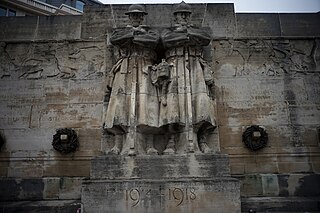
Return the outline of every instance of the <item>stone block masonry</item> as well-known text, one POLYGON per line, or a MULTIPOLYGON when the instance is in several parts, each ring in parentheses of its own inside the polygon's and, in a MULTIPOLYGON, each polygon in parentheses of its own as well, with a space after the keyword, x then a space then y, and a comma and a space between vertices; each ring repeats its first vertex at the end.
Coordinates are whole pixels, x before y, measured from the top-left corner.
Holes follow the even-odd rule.
POLYGON ((205 212, 210 212, 214 209, 217 212, 240 212, 240 185, 237 179, 231 178, 230 173, 228 159, 227 155, 197 154, 188 154, 183 155, 157 156, 138 156, 134 157, 111 155, 101 156, 96 158, 92 161, 90 179, 84 182, 81 199, 83 203, 85 212, 174 212, 192 212, 196 211, 205 212))
MULTIPOLYGON (((319 211, 319 190, 320 154, 320 61, 319 40, 320 32, 319 13, 305 14, 235 14, 233 4, 192 4, 193 14, 191 21, 193 25, 209 28, 213 40, 205 50, 207 60, 210 64, 214 73, 216 97, 215 103, 218 126, 214 133, 221 146, 216 149, 229 156, 230 168, 221 168, 220 173, 230 171, 231 176, 239 179, 242 211, 247 212, 250 208, 259 211, 319 211), (242 134, 249 125, 262 125, 268 133, 269 139, 267 147, 256 152, 248 150, 242 142, 242 134)), ((113 28, 127 26, 129 20, 125 13, 130 5, 106 5, 97 7, 87 7, 83 16, 21 17, 0 18, 0 131, 6 139, 0 153, 0 187, 5 193, 0 199, 0 211, 11 212, 23 207, 31 213, 37 204, 43 206, 43 211, 66 211, 63 206, 72 206, 70 212, 79 208, 83 179, 90 177, 91 159, 102 155, 113 146, 112 136, 103 141, 102 134, 104 98, 106 81, 105 76, 116 62, 116 51, 109 41, 113 28), (79 136, 80 146, 76 153, 62 155, 54 150, 51 144, 56 128, 74 128, 79 136), (26 207, 28 200, 34 203, 26 207)), ((216 181, 193 182, 189 179, 184 182, 169 181, 164 182, 118 181, 106 179, 94 186, 88 181, 88 190, 98 190, 100 202, 105 202, 105 193, 115 193, 123 210, 135 204, 138 209, 155 201, 165 203, 160 209, 166 211, 180 203, 179 208, 185 212, 193 210, 200 211, 200 202, 196 203, 190 200, 193 195, 188 187, 194 184, 196 200, 202 196, 204 201, 210 202, 200 189, 211 187, 208 198, 221 196, 213 193, 218 185, 216 181), (165 188, 166 196, 159 195, 159 186, 165 188), (154 197, 149 198, 148 189, 155 193, 154 197), (141 194, 137 200, 138 190, 141 194)), ((153 4, 144 6, 149 13, 144 23, 160 31, 174 23, 172 13, 174 6, 170 4, 153 4)), ((104 170, 94 174, 100 177, 106 174, 104 170)), ((211 208, 219 209, 218 203, 212 203, 211 208)), ((173 173, 179 166, 175 167, 166 168, 173 173)), ((219 161, 214 161, 209 170, 219 161)), ((205 167, 195 165, 194 169, 205 167)))

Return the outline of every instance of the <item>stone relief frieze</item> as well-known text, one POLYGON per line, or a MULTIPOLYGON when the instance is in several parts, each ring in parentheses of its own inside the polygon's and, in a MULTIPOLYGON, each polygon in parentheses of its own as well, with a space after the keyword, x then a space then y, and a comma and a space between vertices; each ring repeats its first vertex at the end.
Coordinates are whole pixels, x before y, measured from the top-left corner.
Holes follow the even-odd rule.
POLYGON ((311 40, 238 40, 216 41, 214 46, 215 52, 215 66, 218 70, 220 68, 225 69, 229 69, 229 72, 233 72, 233 76, 246 76, 250 75, 257 76, 281 76, 285 74, 295 75, 298 74, 310 74, 319 73, 315 70, 319 70, 320 53, 319 46, 319 40, 309 39, 311 40), (224 68, 226 63, 230 65, 224 68))
POLYGON ((62 42, 50 43, 42 43, 37 43, 1 43, 1 56, 0 77, 2 78, 15 79, 35 79, 56 78, 67 79, 71 78, 78 79, 94 79, 103 76, 104 70, 104 44, 77 43, 66 43, 62 42))

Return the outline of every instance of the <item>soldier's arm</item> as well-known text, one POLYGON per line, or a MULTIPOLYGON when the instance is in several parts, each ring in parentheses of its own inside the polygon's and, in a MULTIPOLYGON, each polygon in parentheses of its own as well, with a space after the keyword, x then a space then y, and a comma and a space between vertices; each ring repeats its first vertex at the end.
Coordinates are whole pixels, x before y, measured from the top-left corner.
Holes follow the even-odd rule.
POLYGON ((192 42, 195 42, 196 45, 205 46, 206 46, 210 43, 211 39, 211 37, 208 31, 204 29, 202 29, 190 27, 189 29, 188 27, 188 34, 192 42))
POLYGON ((132 28, 122 28, 124 29, 119 29, 113 32, 110 38, 110 42, 114 45, 122 46, 123 45, 129 41, 131 41, 134 37, 134 32, 132 28))
POLYGON ((142 30, 140 31, 136 31, 133 39, 133 43, 138 44, 138 45, 148 47, 155 48, 158 43, 160 38, 159 34, 155 31, 149 30, 150 31, 142 30))
POLYGON ((175 47, 183 45, 189 41, 189 38, 186 32, 180 31, 182 32, 170 30, 165 30, 162 34, 161 36, 163 43, 165 47, 175 47))

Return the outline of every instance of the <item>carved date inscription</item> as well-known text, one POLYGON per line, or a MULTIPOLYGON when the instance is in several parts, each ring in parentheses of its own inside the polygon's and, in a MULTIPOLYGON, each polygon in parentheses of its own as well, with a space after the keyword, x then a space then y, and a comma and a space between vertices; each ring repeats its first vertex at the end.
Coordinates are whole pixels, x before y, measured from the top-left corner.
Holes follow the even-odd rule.
POLYGON ((127 202, 131 202, 131 206, 134 207, 138 205, 142 200, 151 199, 151 197, 159 197, 161 200, 161 197, 169 201, 172 201, 176 203, 176 206, 179 206, 187 202, 193 201, 197 198, 196 191, 194 188, 185 188, 173 187, 165 189, 164 190, 161 186, 159 189, 141 188, 136 188, 126 189, 125 192, 125 198, 127 202))

